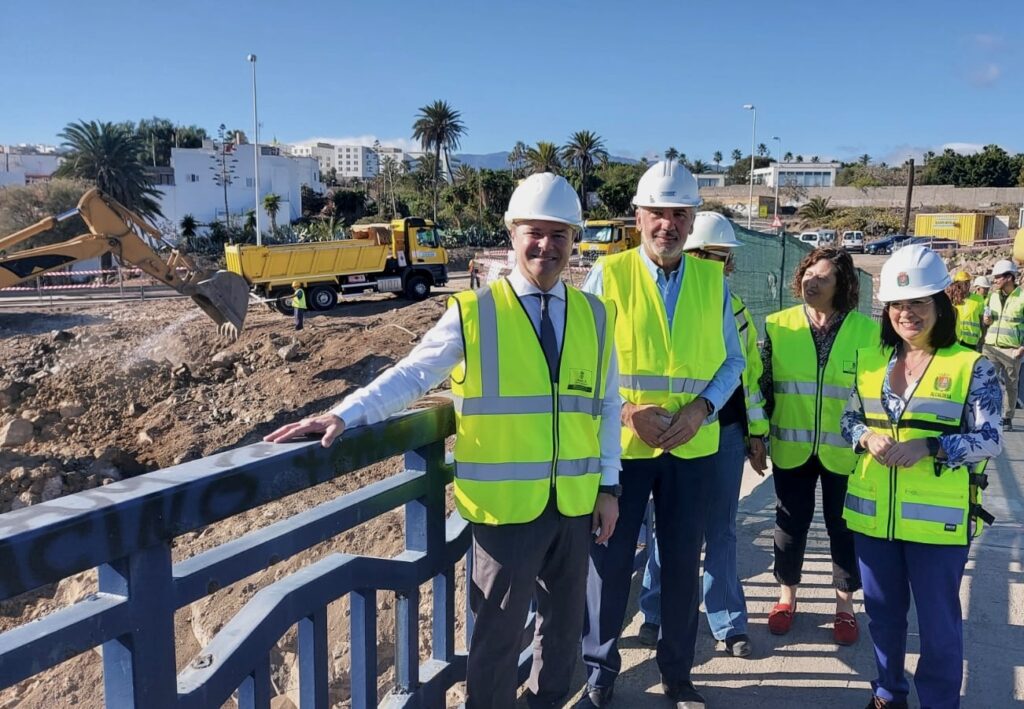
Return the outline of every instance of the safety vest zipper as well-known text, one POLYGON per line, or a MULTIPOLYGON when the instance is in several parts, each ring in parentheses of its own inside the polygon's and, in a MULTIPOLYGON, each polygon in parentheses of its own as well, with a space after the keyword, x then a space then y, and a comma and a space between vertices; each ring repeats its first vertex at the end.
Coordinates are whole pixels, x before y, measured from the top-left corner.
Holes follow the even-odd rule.
POLYGON ((815 436, 811 454, 817 456, 821 433, 821 421, 823 402, 822 390, 825 370, 819 362, 817 370, 815 401, 815 415, 814 426, 815 436))
MULTIPOLYGON (((889 518, 887 528, 887 539, 891 541, 895 539, 896 491, 898 471, 896 466, 890 466, 889 507, 889 518)), ((900 443, 899 424, 910 405, 919 382, 923 380, 934 360, 934 354, 917 380, 906 402, 895 422, 889 422, 895 443, 900 443)))

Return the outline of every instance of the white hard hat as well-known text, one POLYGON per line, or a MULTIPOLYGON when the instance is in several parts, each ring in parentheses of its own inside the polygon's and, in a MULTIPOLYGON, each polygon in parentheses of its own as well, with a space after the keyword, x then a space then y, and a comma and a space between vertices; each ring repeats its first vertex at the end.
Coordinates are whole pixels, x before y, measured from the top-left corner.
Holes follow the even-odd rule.
POLYGON ((531 220, 541 220, 557 222, 581 229, 583 221, 581 203, 574 189, 564 177, 546 172, 529 176, 518 185, 511 196, 503 221, 509 229, 516 221, 531 220))
POLYGON ((881 270, 878 300, 884 303, 901 300, 926 297, 942 291, 952 282, 946 265, 936 253, 924 245, 916 244, 897 249, 884 264, 881 270))
POLYGON ((1016 274, 1018 273, 1018 269, 1015 263, 1010 260, 1004 259, 996 262, 991 273, 992 277, 1008 273, 1016 274))
POLYGON ((987 277, 982 275, 975 278, 972 284, 973 287, 980 287, 988 289, 991 288, 991 282, 987 277))
POLYGON ((675 161, 658 161, 649 168, 639 180, 636 194, 632 201, 633 205, 640 207, 662 208, 695 207, 702 205, 702 201, 698 193, 698 185, 696 179, 686 167, 675 161))
POLYGON ((717 212, 698 212, 695 216, 692 232, 686 239, 684 250, 689 251, 697 250, 710 246, 726 248, 735 248, 743 245, 736 238, 734 229, 729 219, 717 212))

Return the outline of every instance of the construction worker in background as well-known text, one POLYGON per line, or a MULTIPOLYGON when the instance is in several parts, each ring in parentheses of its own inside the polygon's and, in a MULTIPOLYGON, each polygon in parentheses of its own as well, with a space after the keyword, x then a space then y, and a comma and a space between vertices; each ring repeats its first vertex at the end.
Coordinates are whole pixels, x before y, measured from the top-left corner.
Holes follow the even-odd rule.
POLYGON ((470 260, 468 265, 469 275, 470 289, 476 289, 480 287, 480 278, 479 274, 480 266, 479 260, 482 254, 476 252, 470 260))
POLYGON ((588 672, 587 689, 577 707, 608 707, 621 663, 617 645, 624 622, 639 531, 652 493, 657 521, 655 527, 661 564, 662 606, 657 658, 664 694, 682 709, 702 708, 705 702, 691 681, 699 616, 700 555, 710 491, 709 478, 719 446, 718 413, 738 384, 745 361, 721 264, 682 253, 700 202, 696 180, 687 169, 671 160, 654 164, 639 180, 634 202, 642 246, 599 259, 585 282, 584 290, 604 297, 618 312, 615 337, 621 368, 623 464, 619 525, 607 544, 592 544, 583 655, 588 672))
POLYGON ((898 249, 882 267, 878 298, 884 305, 880 340, 858 352, 855 383, 841 421, 843 436, 859 455, 856 472, 850 477, 843 515, 854 536, 878 673, 868 708, 908 708, 909 685, 904 671, 911 594, 917 611, 920 651, 914 678, 920 706, 938 709, 958 708, 964 664, 960 588, 971 540, 992 517, 980 507, 980 489, 985 487, 984 462, 1001 453, 999 382, 993 365, 975 351, 956 344, 955 310, 943 289, 951 281, 940 256, 920 244, 898 249))
POLYGON ((992 277, 995 289, 990 295, 984 313, 984 325, 988 328, 984 340, 983 353, 995 366, 1004 390, 1004 406, 1002 420, 1003 431, 1011 431, 1018 395, 1018 382, 1021 364, 1021 358, 1024 353, 1024 294, 1016 283, 1018 268, 1013 261, 1004 259, 997 262, 992 269, 992 277))
POLYGON ((991 288, 991 282, 988 277, 982 275, 975 278, 972 284, 970 298, 978 301, 984 304, 987 300, 989 292, 991 288))
POLYGON ((307 308, 306 295, 301 283, 296 281, 291 284, 294 291, 292 301, 292 305, 294 316, 294 329, 298 331, 303 329, 303 324, 304 314, 307 308))
POLYGON ((471 604, 475 619, 467 665, 466 706, 510 709, 516 704, 518 665, 522 634, 533 598, 537 609, 532 672, 527 683, 529 707, 557 707, 570 686, 584 614, 589 546, 606 541, 616 528, 620 442, 618 375, 614 349, 614 311, 598 298, 570 287, 559 280, 571 253, 574 233, 582 227, 581 205, 572 186, 561 176, 545 173, 528 176, 513 192, 505 217, 517 261, 513 273, 480 291, 464 290, 453 297, 444 315, 404 360, 326 414, 283 426, 264 440, 283 441, 310 432, 320 432, 327 447, 348 427, 375 423, 404 408, 451 375, 456 404, 455 504, 473 530, 471 604))
POLYGON ((983 330, 983 319, 984 303, 976 299, 969 298, 970 276, 966 271, 961 270, 957 272, 952 281, 945 291, 956 310, 957 316, 956 324, 958 342, 969 349, 980 350, 983 330))
POLYGON ((859 633, 853 606, 853 595, 861 586, 852 537, 841 516, 848 479, 858 458, 843 440, 838 424, 854 379, 856 350, 878 342, 879 324, 857 311, 859 296, 858 276, 849 253, 837 247, 822 247, 807 254, 797 268, 791 290, 804 303, 767 316, 761 387, 770 421, 770 445, 776 494, 775 577, 780 585, 780 598, 768 616, 769 631, 779 636, 788 633, 794 620, 809 529, 814 517, 817 484, 820 479, 823 514, 829 538, 836 603, 831 637, 840 646, 856 643, 859 633))
MULTIPOLYGON (((763 475, 767 465, 764 439, 769 429, 759 385, 762 368, 756 327, 742 300, 733 292, 732 305, 735 324, 744 348, 745 363, 740 384, 719 412, 720 440, 718 451, 712 458, 713 467, 708 470, 710 491, 705 532, 705 550, 703 572, 703 601, 706 617, 719 650, 737 657, 748 657, 753 649, 747 631, 747 607, 737 569, 735 524, 745 456, 749 458, 753 469, 763 475)), ((735 269, 734 249, 741 246, 730 221, 716 212, 700 212, 695 217, 693 231, 686 240, 684 251, 699 258, 722 262, 727 278, 735 269)), ((661 614, 660 563, 656 539, 649 555, 639 602, 644 619, 638 638, 643 645, 657 644, 661 614)))

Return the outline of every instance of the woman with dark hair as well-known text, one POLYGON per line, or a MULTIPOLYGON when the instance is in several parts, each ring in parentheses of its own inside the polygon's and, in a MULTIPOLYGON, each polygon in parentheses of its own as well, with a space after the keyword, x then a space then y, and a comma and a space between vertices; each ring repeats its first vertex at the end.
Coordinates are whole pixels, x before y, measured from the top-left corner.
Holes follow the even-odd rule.
POLYGON ((921 650, 914 681, 922 707, 958 708, 963 668, 963 634, 959 590, 971 540, 992 517, 980 507, 980 490, 985 487, 984 463, 1001 452, 1000 414, 1003 394, 993 365, 977 352, 957 343, 956 311, 944 290, 951 280, 942 260, 926 246, 914 245, 896 251, 883 267, 878 298, 884 303, 880 344, 858 351, 855 382, 841 423, 844 437, 859 455, 857 470, 849 479, 844 516, 854 535, 878 674, 868 708, 906 708, 909 689, 904 666, 907 637, 907 617, 912 593, 917 611, 921 650))
POLYGON ((983 324, 984 302, 977 299, 970 298, 970 275, 962 270, 957 272, 951 283, 946 287, 945 292, 956 311, 956 336, 960 344, 971 349, 980 350, 980 344, 983 332, 983 324))
POLYGON ((853 381, 856 350, 878 341, 878 324, 856 311, 859 297, 859 281, 850 255, 840 248, 826 247, 811 251, 798 266, 792 286, 794 294, 805 302, 767 317, 761 387, 770 421, 770 449, 777 500, 775 535, 775 576, 780 585, 780 599, 767 618, 770 632, 779 635, 787 633, 793 624, 808 532, 814 515, 817 483, 821 481, 824 518, 829 537, 836 601, 833 631, 834 641, 845 646, 857 641, 858 629, 853 607, 853 593, 861 587, 852 538, 842 518, 847 476, 853 471, 858 456, 846 445, 840 433, 839 421, 853 381))

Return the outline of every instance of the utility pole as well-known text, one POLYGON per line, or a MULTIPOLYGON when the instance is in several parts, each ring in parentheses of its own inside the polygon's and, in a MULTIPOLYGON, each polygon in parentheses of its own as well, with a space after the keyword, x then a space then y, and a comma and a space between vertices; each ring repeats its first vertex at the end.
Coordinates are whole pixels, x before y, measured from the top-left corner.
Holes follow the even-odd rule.
POLYGON ((905 204, 905 209, 902 234, 906 235, 909 234, 909 225, 911 209, 912 197, 915 173, 915 163, 913 158, 909 158, 909 172, 908 181, 905 204))
POLYGON ((260 188, 259 165, 260 159, 259 128, 257 104, 256 64, 257 58, 255 54, 248 54, 246 60, 252 64, 252 86, 254 133, 254 172, 255 194, 255 221, 256 241, 257 247, 262 244, 261 222, 260 215, 262 208, 260 201, 260 188))

